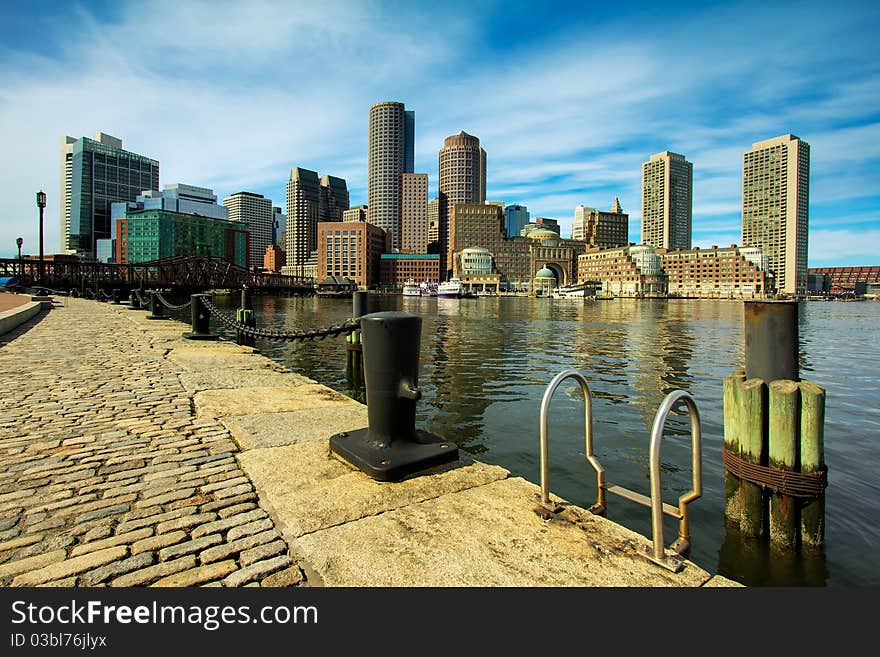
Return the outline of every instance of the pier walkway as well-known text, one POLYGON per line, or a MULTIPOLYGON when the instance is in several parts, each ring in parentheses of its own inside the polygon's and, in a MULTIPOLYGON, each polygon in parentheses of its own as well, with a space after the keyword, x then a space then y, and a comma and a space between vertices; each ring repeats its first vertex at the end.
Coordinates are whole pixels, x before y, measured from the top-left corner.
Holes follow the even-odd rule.
MULTIPOLYGON (((173 320, 149 321, 143 311, 74 298, 0 338, 0 586, 293 586, 720 586, 734 584, 691 563, 676 575, 647 562, 637 552, 649 544, 646 538, 571 505, 549 518, 537 508, 538 487, 499 468, 463 457, 453 467, 395 484, 375 482, 329 455, 328 437, 335 432, 367 426, 366 407, 281 366, 248 348, 225 342, 192 342, 181 338, 188 326, 173 320)), ((326 348, 343 348, 329 340, 326 348)))

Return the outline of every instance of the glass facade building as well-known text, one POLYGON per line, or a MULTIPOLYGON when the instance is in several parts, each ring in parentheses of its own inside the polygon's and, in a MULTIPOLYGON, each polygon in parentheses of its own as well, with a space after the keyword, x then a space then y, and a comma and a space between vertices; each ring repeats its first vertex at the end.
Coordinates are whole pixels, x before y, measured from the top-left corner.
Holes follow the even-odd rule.
POLYGON ((62 199, 62 206, 66 208, 69 202, 69 222, 66 236, 62 235, 62 250, 71 250, 87 260, 96 258, 96 240, 112 238, 111 203, 121 201, 134 201, 141 190, 158 189, 159 181, 159 162, 150 158, 123 150, 121 140, 99 133, 96 140, 84 137, 71 143, 65 156, 65 169, 69 168, 70 178, 69 198, 62 199))
POLYGON ((144 210, 128 214, 126 219, 117 220, 117 263, 138 263, 176 256, 211 256, 221 258, 240 267, 246 267, 249 244, 249 234, 246 224, 208 217, 161 210, 144 210))

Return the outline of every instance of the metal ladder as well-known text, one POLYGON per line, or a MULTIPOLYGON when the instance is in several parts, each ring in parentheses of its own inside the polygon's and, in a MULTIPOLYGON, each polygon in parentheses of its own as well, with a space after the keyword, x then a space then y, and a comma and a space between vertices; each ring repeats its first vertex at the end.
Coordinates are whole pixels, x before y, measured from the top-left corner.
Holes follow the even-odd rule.
POLYGON ((684 567, 684 558, 690 551, 690 538, 687 505, 700 497, 702 493, 701 460, 701 430, 699 414, 695 401, 689 393, 681 390, 673 391, 666 396, 656 413, 651 434, 649 463, 651 497, 618 486, 614 486, 605 481, 605 470, 596 458, 593 451, 591 392, 585 378, 575 370, 567 370, 557 374, 547 387, 541 403, 540 420, 541 501, 544 506, 555 511, 557 507, 550 500, 548 454, 548 411, 551 400, 556 390, 564 380, 573 379, 579 383, 584 396, 585 408, 585 456, 597 474, 597 502, 589 509, 593 514, 606 516, 606 491, 650 508, 652 513, 653 548, 642 554, 649 560, 673 572, 677 572, 684 567), (662 502, 660 446, 664 428, 671 409, 679 400, 684 401, 689 413, 691 424, 692 454, 692 489, 679 498, 678 507, 662 502), (664 547, 662 520, 664 513, 679 520, 679 534, 677 539, 670 547, 676 554, 667 556, 664 547))

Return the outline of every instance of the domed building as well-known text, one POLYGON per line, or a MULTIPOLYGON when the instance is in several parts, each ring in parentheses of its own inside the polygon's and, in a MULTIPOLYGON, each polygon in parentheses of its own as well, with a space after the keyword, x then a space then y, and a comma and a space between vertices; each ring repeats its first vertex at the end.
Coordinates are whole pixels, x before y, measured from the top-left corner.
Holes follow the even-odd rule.
POLYGON ((533 291, 535 295, 542 296, 549 296, 558 285, 555 273, 547 267, 542 267, 535 275, 533 283, 533 291))

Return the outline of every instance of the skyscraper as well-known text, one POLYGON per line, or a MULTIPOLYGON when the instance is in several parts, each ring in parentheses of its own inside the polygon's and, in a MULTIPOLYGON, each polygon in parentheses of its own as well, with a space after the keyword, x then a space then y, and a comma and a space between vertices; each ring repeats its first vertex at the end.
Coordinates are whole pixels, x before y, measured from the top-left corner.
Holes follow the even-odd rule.
POLYGON ((451 255, 449 251, 449 218, 451 210, 457 204, 484 204, 486 197, 486 151, 482 149, 478 138, 461 131, 460 133, 447 137, 439 153, 439 234, 441 262, 441 277, 446 278, 452 265, 451 255))
POLYGON ((61 146, 61 171, 60 228, 61 250, 74 252, 87 259, 94 259, 97 239, 111 239, 114 228, 111 224, 111 203, 122 201, 133 201, 144 190, 159 190, 159 162, 148 157, 123 150, 120 139, 98 132, 93 139, 64 137, 61 146))
POLYGON ((345 180, 332 176, 324 176, 319 180, 317 172, 297 167, 292 169, 287 187, 287 199, 286 258, 287 266, 300 267, 309 259, 311 253, 317 250, 317 223, 323 221, 341 221, 343 212, 348 209, 349 197, 345 180))
POLYGON ((658 248, 673 249, 677 248, 690 249, 692 237, 692 211, 693 165, 680 154, 665 151, 651 156, 649 161, 642 164, 642 211, 641 242, 658 248))
POLYGON ((506 235, 509 237, 519 236, 522 229, 530 221, 530 214, 526 206, 515 204, 505 206, 504 212, 505 218, 506 235))
POLYGON ((401 224, 401 238, 400 251, 404 253, 423 254, 427 252, 428 238, 428 174, 420 173, 406 173, 402 175, 401 188, 401 206, 400 210, 401 224))
POLYGON ((413 173, 414 167, 415 120, 413 111, 406 111, 403 102, 378 102, 370 108, 368 142, 368 210, 369 222, 391 232, 393 248, 400 248, 400 205, 402 174, 413 173))
POLYGON ((233 221, 240 221, 248 226, 250 235, 248 259, 248 267, 262 265, 267 247, 272 244, 273 228, 273 218, 272 201, 259 194, 243 191, 224 198, 223 203, 228 211, 228 218, 233 221))
POLYGON ((774 277, 777 291, 792 294, 806 293, 808 232, 810 145, 793 134, 787 134, 753 144, 751 149, 743 154, 742 231, 742 245, 746 247, 760 247, 768 259, 768 266, 774 277))

